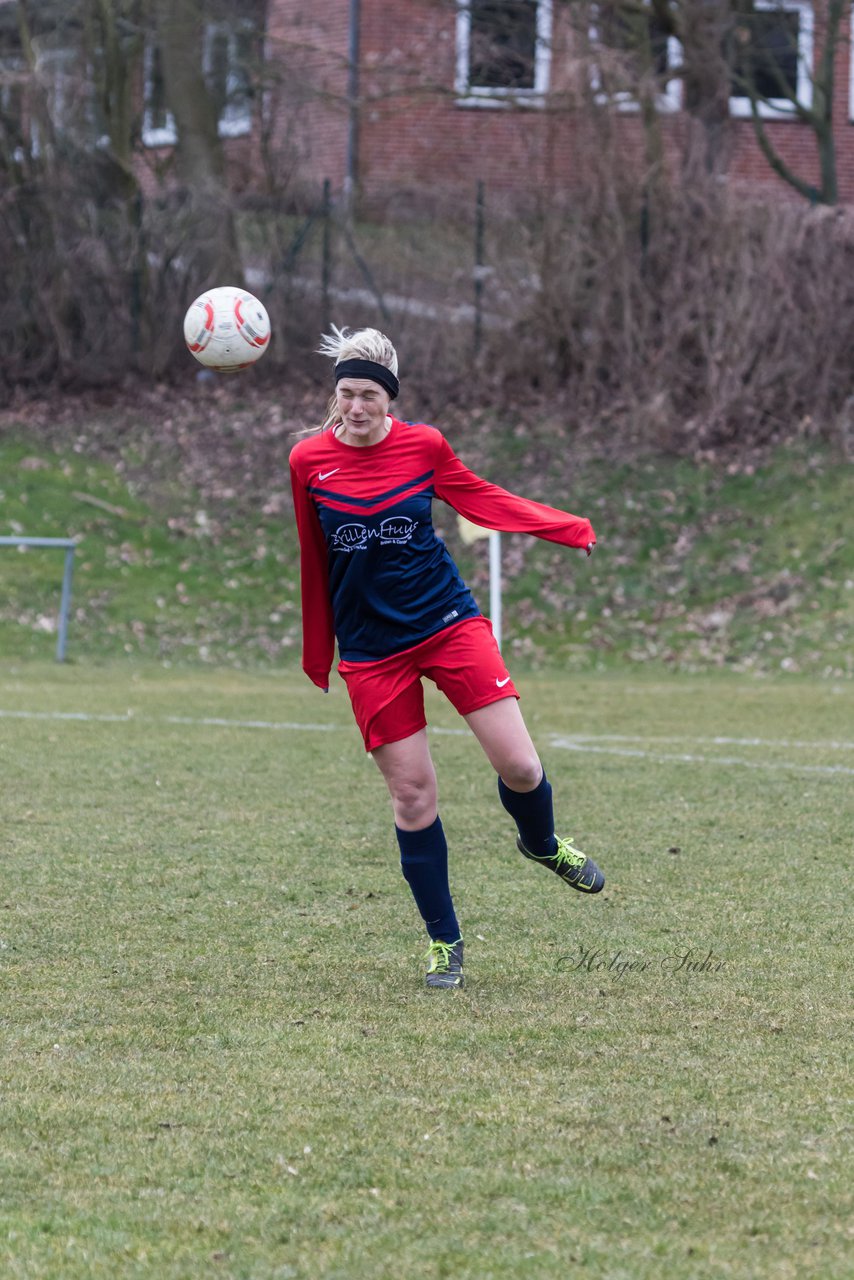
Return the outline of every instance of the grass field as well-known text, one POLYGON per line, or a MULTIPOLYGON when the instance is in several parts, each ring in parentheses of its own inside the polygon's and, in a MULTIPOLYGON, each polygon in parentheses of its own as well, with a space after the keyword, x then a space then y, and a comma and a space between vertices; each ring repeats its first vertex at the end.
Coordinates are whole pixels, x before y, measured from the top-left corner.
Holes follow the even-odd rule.
POLYGON ((555 787, 564 831, 598 858, 610 879, 603 895, 585 901, 518 856, 487 765, 448 707, 431 700, 444 821, 452 847, 452 881, 468 947, 465 991, 428 993, 422 986, 423 935, 398 868, 382 781, 361 750, 340 683, 326 699, 298 675, 22 662, 0 669, 3 865, 0 911, 2 1082, 0 1097, 0 1274, 13 1280, 417 1278, 601 1277, 610 1280, 851 1277, 849 945, 851 800, 854 759, 851 685, 793 677, 532 674, 521 681, 526 712, 555 787))

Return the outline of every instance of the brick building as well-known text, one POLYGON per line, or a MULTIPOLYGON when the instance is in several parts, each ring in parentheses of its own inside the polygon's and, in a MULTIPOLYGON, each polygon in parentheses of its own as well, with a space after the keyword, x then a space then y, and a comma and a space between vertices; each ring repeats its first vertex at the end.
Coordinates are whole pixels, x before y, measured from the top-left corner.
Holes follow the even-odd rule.
MULTIPOLYGON (((826 6, 839 0, 755 0, 753 16, 729 31, 726 64, 720 32, 711 36, 709 64, 719 63, 717 79, 702 79, 709 66, 642 11, 631 21, 613 0, 265 0, 222 1, 207 8, 201 60, 219 112, 219 128, 235 190, 259 189, 272 172, 279 187, 315 192, 326 178, 336 194, 357 189, 370 204, 407 196, 438 201, 471 191, 478 178, 494 191, 539 198, 583 186, 605 147, 623 167, 644 168, 657 146, 672 166, 709 165, 731 184, 763 185, 777 194, 791 194, 759 147, 744 72, 763 95, 756 108, 770 148, 805 184, 820 185, 817 134, 804 115, 820 102, 826 6)), ((61 15, 72 12, 58 0, 44 0, 32 8, 47 15, 38 43, 38 71, 60 118, 103 134, 92 106, 90 68, 70 73, 72 48, 61 15)), ((168 159, 177 137, 164 92, 156 43, 147 38, 138 73, 140 180, 149 192, 169 174, 168 159)), ((849 5, 842 21, 833 65, 832 128, 840 200, 854 204, 854 53, 849 5)), ((0 0, 0 109, 10 118, 23 73, 11 0, 0 0)), ((682 23, 694 13, 727 13, 730 6, 673 0, 682 23)))
MULTIPOLYGON (((756 105, 768 142, 783 162, 808 184, 819 185, 819 158, 814 128, 794 110, 792 98, 809 110, 817 101, 824 34, 821 7, 806 0, 755 0, 755 16, 739 28, 710 131, 685 99, 692 91, 686 54, 678 40, 648 20, 632 30, 608 5, 580 5, 557 0, 289 0, 269 0, 266 56, 282 68, 289 90, 277 101, 275 129, 297 175, 310 184, 329 177, 336 191, 355 184, 370 201, 394 191, 450 192, 482 179, 494 190, 535 193, 582 184, 593 153, 602 146, 603 115, 610 117, 608 136, 628 164, 642 162, 650 141, 640 102, 654 103, 662 149, 674 165, 696 152, 702 164, 714 137, 715 166, 732 183, 767 184, 779 194, 793 190, 775 175, 757 140, 744 74, 766 98, 756 105)), ((845 12, 834 63, 832 117, 840 199, 854 203, 854 86, 849 12, 845 12)))

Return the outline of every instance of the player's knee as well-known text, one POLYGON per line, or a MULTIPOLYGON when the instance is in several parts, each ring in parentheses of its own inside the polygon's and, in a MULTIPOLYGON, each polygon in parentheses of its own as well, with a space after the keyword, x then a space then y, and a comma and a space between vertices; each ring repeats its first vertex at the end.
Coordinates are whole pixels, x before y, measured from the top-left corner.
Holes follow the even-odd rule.
POLYGON ((437 801, 435 778, 429 777, 404 779, 390 786, 391 796, 397 824, 404 824, 413 830, 434 820, 437 801))
POLYGON ((536 754, 523 753, 517 756, 511 756, 502 765, 499 771, 500 775, 507 787, 514 791, 527 792, 535 789, 541 780, 543 772, 542 764, 536 754))

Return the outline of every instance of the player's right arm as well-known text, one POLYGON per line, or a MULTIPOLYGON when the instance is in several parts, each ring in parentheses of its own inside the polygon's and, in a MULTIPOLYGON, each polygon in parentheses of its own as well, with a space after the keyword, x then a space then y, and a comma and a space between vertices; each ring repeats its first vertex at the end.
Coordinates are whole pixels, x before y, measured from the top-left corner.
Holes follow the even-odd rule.
POLYGON ((328 560, 326 542, 316 509, 307 491, 307 478, 303 473, 299 445, 291 453, 290 474, 297 528, 299 537, 303 643, 302 666, 309 679, 323 690, 328 690, 330 672, 334 654, 334 627, 328 580, 328 560))

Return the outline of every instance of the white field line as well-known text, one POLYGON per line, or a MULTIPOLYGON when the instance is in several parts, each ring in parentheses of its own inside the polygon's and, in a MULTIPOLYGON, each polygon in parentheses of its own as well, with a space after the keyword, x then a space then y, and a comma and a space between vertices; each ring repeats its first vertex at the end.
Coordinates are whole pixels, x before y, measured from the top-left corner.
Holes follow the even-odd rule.
POLYGON ((790 771, 828 775, 837 774, 854 776, 854 768, 840 765, 815 765, 798 762, 778 761, 753 761, 731 756, 701 755, 690 753, 672 753, 652 752, 638 748, 597 746, 587 741, 552 735, 549 743, 552 748, 578 752, 641 759, 661 763, 696 763, 700 764, 737 767, 770 771, 790 771))
MULTIPOLYGON (((683 742, 695 745, 739 745, 770 748, 787 748, 833 751, 854 749, 854 744, 845 742, 799 742, 788 740, 745 738, 650 738, 616 735, 563 735, 551 734, 546 736, 550 747, 581 753, 647 760, 658 763, 678 763, 723 766, 771 771, 790 771, 828 775, 854 775, 854 768, 841 765, 824 765, 793 761, 761 761, 712 754, 670 753, 646 749, 661 743, 683 742), (638 742, 638 747, 597 744, 638 742)), ((340 724, 288 721, 246 720, 217 717, 150 716, 129 711, 124 713, 51 712, 0 709, 0 719, 34 721, 98 723, 158 723, 191 727, 211 727, 262 730, 277 732, 342 732, 340 724)), ((470 730, 461 728, 432 728, 431 733, 466 737, 470 730)))
POLYGON ((587 742, 644 743, 648 745, 686 743, 697 745, 727 745, 829 750, 854 750, 854 742, 826 741, 808 741, 785 739, 769 739, 719 736, 711 737, 699 737, 683 735, 669 736, 650 735, 584 734, 566 735, 574 741, 587 742))
POLYGON ((43 712, 0 710, 0 719, 9 719, 88 722, 97 723, 160 723, 204 727, 218 727, 260 729, 279 731, 330 731, 341 730, 339 725, 321 723, 306 723, 285 721, 277 722, 258 720, 243 720, 214 717, 149 716, 131 711, 123 713, 43 712))

